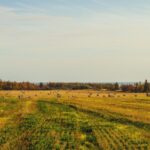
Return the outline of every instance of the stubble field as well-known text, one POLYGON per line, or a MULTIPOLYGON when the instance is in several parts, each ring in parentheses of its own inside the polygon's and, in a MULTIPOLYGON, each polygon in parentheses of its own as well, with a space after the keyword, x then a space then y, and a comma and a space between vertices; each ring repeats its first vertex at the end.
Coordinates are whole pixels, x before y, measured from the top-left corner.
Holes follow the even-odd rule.
POLYGON ((100 150, 98 149, 107 150, 150 150, 150 98, 143 94, 112 92, 92 91, 93 90, 65 91, 59 90, 61 91, 0 91, 0 150, 48 150, 52 149, 57 150, 73 150, 71 149, 80 150, 100 150))

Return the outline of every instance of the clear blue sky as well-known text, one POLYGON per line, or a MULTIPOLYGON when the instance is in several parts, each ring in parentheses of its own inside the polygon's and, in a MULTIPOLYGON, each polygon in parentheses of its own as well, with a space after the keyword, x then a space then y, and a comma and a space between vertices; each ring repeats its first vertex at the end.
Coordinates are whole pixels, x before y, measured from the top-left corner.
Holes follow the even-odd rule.
POLYGON ((141 81, 147 78, 150 80, 150 27, 150 0, 67 0, 0 0, 0 78, 4 80, 29 81, 45 81, 84 82, 104 82, 127 81, 141 81))

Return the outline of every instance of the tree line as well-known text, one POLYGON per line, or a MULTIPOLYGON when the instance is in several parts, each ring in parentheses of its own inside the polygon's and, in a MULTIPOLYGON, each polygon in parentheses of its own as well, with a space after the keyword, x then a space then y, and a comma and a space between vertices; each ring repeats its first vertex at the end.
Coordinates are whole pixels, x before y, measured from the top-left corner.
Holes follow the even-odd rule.
POLYGON ((0 80, 0 90, 62 90, 80 90, 85 89, 102 90, 116 91, 131 92, 149 92, 150 90, 150 85, 147 80, 143 83, 126 84, 112 83, 58 83, 54 82, 44 83, 40 82, 42 83, 21 82, 16 82, 4 81, 0 80))

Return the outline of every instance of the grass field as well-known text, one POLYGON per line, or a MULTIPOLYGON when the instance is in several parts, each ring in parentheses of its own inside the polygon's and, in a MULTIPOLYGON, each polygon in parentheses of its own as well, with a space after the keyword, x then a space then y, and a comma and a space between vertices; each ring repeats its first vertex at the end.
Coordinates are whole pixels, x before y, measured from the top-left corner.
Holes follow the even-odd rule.
POLYGON ((109 92, 91 91, 84 90, 80 91, 22 91, 0 91, 0 150, 48 150, 52 149, 57 150, 73 150, 71 149, 80 150, 100 150, 98 149, 107 150, 150 150, 150 97, 148 97, 144 94, 116 93, 109 92))

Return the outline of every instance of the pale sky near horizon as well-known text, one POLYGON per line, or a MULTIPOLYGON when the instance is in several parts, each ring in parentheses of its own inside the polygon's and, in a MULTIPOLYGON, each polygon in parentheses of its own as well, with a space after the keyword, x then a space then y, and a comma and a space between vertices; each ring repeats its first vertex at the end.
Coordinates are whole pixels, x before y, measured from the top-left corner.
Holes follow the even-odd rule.
POLYGON ((150 0, 41 0, 0 0, 0 79, 5 80, 18 81, 45 82, 49 81, 68 82, 115 82, 142 81, 146 79, 150 79, 150 0))

